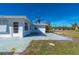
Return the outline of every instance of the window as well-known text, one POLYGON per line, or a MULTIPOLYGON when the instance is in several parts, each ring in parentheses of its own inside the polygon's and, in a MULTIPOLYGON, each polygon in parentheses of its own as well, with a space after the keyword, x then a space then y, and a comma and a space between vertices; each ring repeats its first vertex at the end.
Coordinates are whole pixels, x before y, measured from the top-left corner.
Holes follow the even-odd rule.
POLYGON ((28 25, 29 24, 25 23, 25 30, 28 30, 28 25))
POLYGON ((18 22, 14 22, 13 24, 14 28, 14 33, 18 33, 18 22))
POLYGON ((37 30, 37 27, 35 25, 34 29, 37 30))
POLYGON ((32 26, 30 24, 30 30, 32 30, 32 26))
POLYGON ((7 33, 8 31, 8 20, 0 19, 0 33, 7 33))

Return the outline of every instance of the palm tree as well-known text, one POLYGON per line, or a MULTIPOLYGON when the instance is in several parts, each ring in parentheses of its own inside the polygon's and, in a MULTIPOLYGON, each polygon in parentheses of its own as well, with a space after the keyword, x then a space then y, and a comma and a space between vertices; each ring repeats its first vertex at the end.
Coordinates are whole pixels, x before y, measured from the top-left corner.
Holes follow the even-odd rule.
POLYGON ((40 23, 41 22, 40 17, 41 16, 37 16, 36 23, 40 23))
POLYGON ((44 19, 43 23, 46 24, 47 24, 46 27, 46 32, 50 32, 48 31, 52 30, 52 25, 51 27, 50 22, 45 19, 44 19))
POLYGON ((74 30, 78 30, 78 25, 79 24, 75 23, 73 24, 72 25, 72 29, 74 30))

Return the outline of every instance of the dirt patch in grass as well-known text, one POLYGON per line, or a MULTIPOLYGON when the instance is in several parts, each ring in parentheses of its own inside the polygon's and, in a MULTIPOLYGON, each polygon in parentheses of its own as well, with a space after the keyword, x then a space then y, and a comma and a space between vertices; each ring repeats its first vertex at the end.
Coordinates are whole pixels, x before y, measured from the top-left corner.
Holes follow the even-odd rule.
POLYGON ((79 54, 79 43, 68 41, 62 41, 48 40, 33 40, 30 44, 28 48, 26 50, 25 48, 25 52, 24 50, 21 54, 28 55, 73 55, 77 54, 75 55, 79 54), (48 44, 51 43, 55 44, 55 46, 52 46, 48 44))

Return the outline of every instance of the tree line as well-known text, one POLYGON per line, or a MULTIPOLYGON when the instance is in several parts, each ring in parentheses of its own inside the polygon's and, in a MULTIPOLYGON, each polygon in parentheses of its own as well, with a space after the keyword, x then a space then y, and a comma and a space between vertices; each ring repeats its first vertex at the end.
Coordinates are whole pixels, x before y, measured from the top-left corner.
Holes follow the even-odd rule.
POLYGON ((72 23, 70 27, 68 26, 51 26, 47 25, 46 28, 48 30, 79 30, 79 26, 78 23, 73 23, 73 25, 72 23))
MULTIPOLYGON (((79 30, 79 26, 78 23, 74 22, 76 23, 71 24, 71 27, 65 26, 54 26, 50 25, 50 22, 46 20, 45 19, 43 23, 47 24, 46 28, 47 32, 49 30, 55 29, 54 30, 58 29, 61 30, 79 30)), ((35 23, 41 23, 41 21, 40 16, 37 16, 35 23)))

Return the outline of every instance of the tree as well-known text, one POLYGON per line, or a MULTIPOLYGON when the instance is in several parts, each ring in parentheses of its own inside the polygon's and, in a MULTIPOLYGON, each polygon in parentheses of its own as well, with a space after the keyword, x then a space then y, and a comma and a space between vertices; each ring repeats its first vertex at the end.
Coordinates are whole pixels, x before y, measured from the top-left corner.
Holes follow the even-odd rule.
POLYGON ((52 26, 51 25, 50 21, 44 20, 44 23, 48 25, 48 26, 52 26))
POLYGON ((41 16, 37 16, 36 21, 36 23, 40 23, 41 22, 40 17, 41 16))
POLYGON ((77 23, 73 23, 72 26, 73 31, 74 30, 78 30, 78 24, 77 23))
POLYGON ((52 26, 51 26, 49 21, 45 20, 44 19, 44 23, 47 24, 46 27, 46 32, 50 32, 52 30, 52 26))

